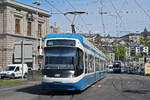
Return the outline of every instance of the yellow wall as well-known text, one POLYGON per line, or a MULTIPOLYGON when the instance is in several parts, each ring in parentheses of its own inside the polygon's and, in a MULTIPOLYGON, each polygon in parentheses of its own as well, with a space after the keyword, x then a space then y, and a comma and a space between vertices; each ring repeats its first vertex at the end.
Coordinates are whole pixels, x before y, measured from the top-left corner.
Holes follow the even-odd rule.
POLYGON ((145 75, 150 74, 150 63, 146 63, 145 66, 145 75))

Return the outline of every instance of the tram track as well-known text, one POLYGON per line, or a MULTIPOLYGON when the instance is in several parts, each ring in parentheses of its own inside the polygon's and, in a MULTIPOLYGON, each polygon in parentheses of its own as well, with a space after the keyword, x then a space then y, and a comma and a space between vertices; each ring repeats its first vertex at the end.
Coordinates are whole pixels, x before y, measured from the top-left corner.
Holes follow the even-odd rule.
POLYGON ((74 96, 75 95, 71 95, 69 99, 70 100, 72 100, 74 96))
POLYGON ((116 80, 113 80, 112 83, 113 88, 120 94, 118 95, 120 95, 128 99, 129 100, 137 100, 135 99, 134 99, 128 96, 123 93, 124 87, 123 79, 118 73, 117 77, 118 75, 119 79, 120 82, 118 86, 120 85, 120 87, 117 87, 116 84, 116 80))
POLYGON ((144 93, 148 91, 144 91, 143 87, 144 89, 144 83, 145 85, 144 81, 138 79, 134 76, 130 75, 131 76, 127 76, 131 78, 129 83, 125 83, 126 81, 120 76, 122 75, 117 75, 118 79, 119 77, 119 82, 116 82, 116 80, 112 80, 112 86, 119 94, 120 95, 128 99, 129 100, 135 100, 137 99, 130 96, 135 95, 140 95, 140 98, 141 98, 142 95, 142 100, 143 99, 144 100, 150 100, 148 99, 150 98, 145 95, 144 94, 146 94, 147 93, 144 93), (143 89, 139 89, 139 87, 141 88, 143 89), (132 93, 132 95, 128 95, 131 94, 132 93), (140 94, 142 94, 141 96, 140 94), (133 85, 130 85, 131 84, 133 85), (118 85, 120 86, 117 86, 118 85))
MULTIPOLYGON (((49 99, 46 100, 57 100, 55 99, 61 98, 63 100, 73 100, 75 94, 70 93, 67 91, 63 91, 65 92, 53 92, 46 94, 49 95, 49 99)), ((60 100, 61 99, 59 99, 59 100, 60 100)))
MULTIPOLYGON (((127 75, 119 74, 112 74, 113 77, 110 81, 106 81, 109 82, 110 86, 112 92, 108 91, 107 93, 109 93, 109 97, 103 98, 105 100, 109 100, 113 98, 119 97, 120 98, 126 98, 126 100, 137 100, 137 97, 140 100, 149 100, 148 96, 144 96, 146 95, 142 94, 142 91, 138 92, 139 87, 139 85, 141 89, 143 85, 144 86, 145 83, 144 83, 143 79, 141 79, 136 76, 134 76, 126 74, 127 75)), ((83 99, 83 97, 85 97, 84 99, 86 99, 87 96, 84 94, 90 93, 91 96, 97 96, 97 94, 93 94, 92 91, 94 91, 93 88, 89 91, 84 91, 83 93, 71 92, 53 92, 46 94, 41 95, 39 94, 38 100, 76 100, 83 99)))
POLYGON ((131 76, 133 79, 141 84, 142 84, 143 87, 145 83, 143 81, 136 78, 131 75, 131 76))
POLYGON ((44 91, 41 87, 41 85, 26 86, 26 87, 15 88, 7 90, 1 91, 0 98, 0 100, 41 100, 100 100, 98 99, 107 100, 149 100, 150 96, 149 84, 150 80, 149 79, 148 81, 146 76, 142 76, 127 74, 110 74, 103 80, 102 80, 95 84, 91 87, 82 92, 74 91, 75 92, 71 91, 54 92, 50 92, 44 91), (101 87, 98 86, 101 85, 101 87))
MULTIPOLYGON (((149 91, 145 90, 145 86, 144 88, 145 84, 144 80, 145 79, 141 80, 135 77, 131 76, 133 79, 141 84, 140 86, 142 87, 139 87, 143 89, 136 89, 135 93, 136 92, 141 92, 142 94, 147 94, 145 93, 149 91)), ((148 98, 146 95, 142 96, 145 98, 143 99, 149 100, 149 96, 148 98)))
POLYGON ((53 95, 49 97, 51 98, 48 100, 52 100, 54 96, 53 95))

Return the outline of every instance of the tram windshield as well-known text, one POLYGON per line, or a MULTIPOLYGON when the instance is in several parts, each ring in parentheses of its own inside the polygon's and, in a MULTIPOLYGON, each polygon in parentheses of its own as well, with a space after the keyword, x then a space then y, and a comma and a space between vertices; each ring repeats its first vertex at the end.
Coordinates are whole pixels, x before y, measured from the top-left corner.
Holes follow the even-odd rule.
POLYGON ((49 64, 73 64, 73 58, 75 57, 63 56, 47 56, 45 62, 46 60, 46 65, 49 64))
POLYGON ((75 62, 76 52, 76 48, 70 47, 54 47, 50 48, 46 48, 45 51, 45 67, 51 69, 74 69, 74 67, 73 67, 75 62))
POLYGON ((121 63, 119 62, 114 62, 113 64, 113 68, 121 68, 121 63))

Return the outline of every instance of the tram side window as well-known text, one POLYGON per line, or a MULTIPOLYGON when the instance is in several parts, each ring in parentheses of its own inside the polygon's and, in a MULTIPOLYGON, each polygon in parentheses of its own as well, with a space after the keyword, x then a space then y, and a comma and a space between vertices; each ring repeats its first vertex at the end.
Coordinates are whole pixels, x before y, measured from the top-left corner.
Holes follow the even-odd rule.
POLYGON ((105 70, 105 61, 103 64, 103 70, 105 70))
POLYGON ((77 69, 76 74, 77 76, 82 74, 83 72, 83 68, 84 70, 83 65, 83 52, 79 49, 78 48, 77 57, 77 69))
POLYGON ((101 65, 100 63, 101 68, 101 71, 103 71, 103 61, 101 59, 100 61, 101 65))
POLYGON ((93 61, 92 62, 92 72, 94 72, 94 66, 95 60, 94 62, 94 57, 92 56, 93 61))
POLYGON ((88 67, 87 69, 88 65, 88 57, 86 53, 85 54, 85 73, 89 72, 88 71, 88 67))
POLYGON ((102 72, 104 69, 104 61, 101 62, 103 62, 102 65, 102 72))
POLYGON ((106 68, 106 62, 104 62, 104 71, 106 68))
POLYGON ((88 55, 88 62, 89 64, 88 69, 88 73, 93 72, 94 72, 94 57, 92 55, 88 55))
POLYGON ((97 57, 95 60, 95 70, 98 71, 99 71, 99 59, 97 57))
POLYGON ((99 71, 101 71, 101 60, 99 58, 99 71))
POLYGON ((45 65, 47 65, 49 60, 49 58, 47 57, 45 57, 45 65))

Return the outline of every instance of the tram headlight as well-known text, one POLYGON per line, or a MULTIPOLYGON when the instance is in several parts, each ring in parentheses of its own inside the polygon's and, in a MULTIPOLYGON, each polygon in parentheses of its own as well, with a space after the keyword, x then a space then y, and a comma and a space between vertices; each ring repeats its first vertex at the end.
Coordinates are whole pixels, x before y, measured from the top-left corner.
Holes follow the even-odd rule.
POLYGON ((71 77, 75 77, 75 74, 74 76, 75 72, 76 71, 70 71, 71 75, 71 77))
POLYGON ((48 75, 43 75, 44 78, 48 77, 46 76, 48 75))

